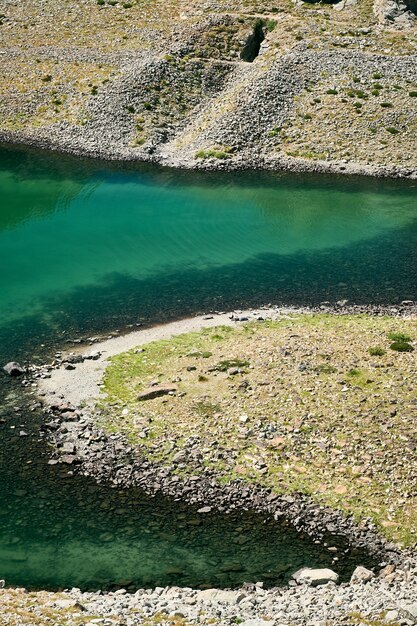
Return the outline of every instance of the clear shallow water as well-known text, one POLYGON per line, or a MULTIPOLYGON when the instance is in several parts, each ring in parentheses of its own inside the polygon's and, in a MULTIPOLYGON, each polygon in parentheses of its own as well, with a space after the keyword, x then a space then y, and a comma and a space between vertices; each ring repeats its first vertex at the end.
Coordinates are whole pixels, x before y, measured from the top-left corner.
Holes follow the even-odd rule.
MULTIPOLYGON (((5 147, 0 153, 0 359, 40 360, 69 338, 122 328, 143 321, 161 321, 202 311, 268 303, 311 304, 345 298, 357 303, 391 303, 416 298, 417 242, 417 204, 415 183, 257 173, 203 174, 125 165, 118 166, 5 147)), ((71 478, 47 465, 48 451, 43 441, 38 441, 39 411, 29 411, 16 383, 5 379, 1 381, 0 435, 0 578, 28 586, 101 588, 119 584, 145 585, 182 584, 228 586, 252 579, 280 583, 299 565, 330 565, 332 555, 282 528, 250 515, 237 519, 206 515, 203 522, 195 511, 165 500, 149 500, 140 493, 125 493, 94 485, 91 481, 71 478), (23 427, 28 437, 18 437, 23 427)), ((341 571, 348 575, 350 564, 341 562, 341 571)))

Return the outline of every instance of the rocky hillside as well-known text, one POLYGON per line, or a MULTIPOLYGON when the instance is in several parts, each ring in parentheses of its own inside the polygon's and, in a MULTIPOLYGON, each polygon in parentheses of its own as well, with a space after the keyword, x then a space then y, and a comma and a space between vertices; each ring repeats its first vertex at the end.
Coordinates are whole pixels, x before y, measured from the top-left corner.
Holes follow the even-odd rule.
POLYGON ((27 0, 23 3, 0 0, 0 97, 0 137, 7 140, 29 142, 78 153, 111 158, 151 160, 171 165, 211 168, 260 167, 324 170, 417 176, 417 24, 415 0, 343 0, 333 4, 285 0, 151 0, 80 0, 74 3, 61 0, 27 0))

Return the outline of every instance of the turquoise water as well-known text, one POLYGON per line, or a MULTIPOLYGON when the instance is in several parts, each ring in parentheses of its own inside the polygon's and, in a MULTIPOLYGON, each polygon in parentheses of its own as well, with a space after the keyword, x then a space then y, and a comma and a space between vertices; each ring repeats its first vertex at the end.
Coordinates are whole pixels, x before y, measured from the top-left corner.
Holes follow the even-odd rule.
MULTIPOLYGON (((395 303, 416 298, 417 186, 411 182, 262 173, 204 174, 129 165, 112 165, 4 146, 0 156, 0 360, 41 361, 68 340, 143 323, 158 322, 199 312, 270 303, 315 305, 345 299, 358 304, 395 303)), ((332 565, 332 554, 278 525, 249 514, 199 516, 192 508, 162 499, 149 499, 140 492, 123 492, 66 475, 65 471, 47 465, 48 449, 38 430, 43 417, 30 396, 23 396, 18 382, 0 379, 0 576, 10 583, 36 587, 80 586, 85 588, 174 584, 232 586, 252 579, 280 585, 300 565, 332 565)), ((356 561, 342 557, 337 567, 347 577, 356 561)))

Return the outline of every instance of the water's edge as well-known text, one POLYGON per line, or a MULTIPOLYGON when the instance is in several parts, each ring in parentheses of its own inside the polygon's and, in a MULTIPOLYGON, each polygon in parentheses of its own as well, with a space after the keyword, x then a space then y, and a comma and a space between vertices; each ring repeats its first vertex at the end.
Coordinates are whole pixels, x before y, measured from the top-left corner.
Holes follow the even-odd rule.
POLYGON ((122 152, 105 149, 92 149, 79 143, 77 147, 69 146, 64 141, 27 134, 22 131, 12 131, 0 130, 0 149, 1 144, 25 148, 32 148, 84 158, 114 162, 126 162, 142 164, 153 164, 172 169, 178 169, 202 171, 219 171, 226 172, 256 170, 276 172, 327 174, 413 180, 417 179, 417 171, 396 166, 376 165, 367 165, 351 162, 345 163, 322 161, 310 161, 306 159, 281 156, 275 159, 266 159, 255 152, 248 156, 242 156, 239 160, 235 159, 231 161, 214 159, 199 161, 174 157, 167 158, 157 154, 141 155, 140 159, 122 152))

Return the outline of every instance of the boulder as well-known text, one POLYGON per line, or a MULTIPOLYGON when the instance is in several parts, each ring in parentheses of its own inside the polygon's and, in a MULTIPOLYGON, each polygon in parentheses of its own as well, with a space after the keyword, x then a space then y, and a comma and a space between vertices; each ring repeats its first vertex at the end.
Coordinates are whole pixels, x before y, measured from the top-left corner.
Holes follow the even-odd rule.
POLYGON ((137 398, 140 401, 144 401, 153 399, 159 397, 177 392, 178 388, 176 385, 169 384, 165 385, 158 385, 150 387, 139 394, 137 398))
POLYGON ((25 374, 25 370, 19 363, 15 362, 8 362, 3 368, 6 374, 7 374, 12 377, 17 377, 25 374))
POLYGON ((339 578, 338 574, 332 570, 328 568, 318 569, 306 568, 302 568, 294 573, 291 578, 299 584, 305 584, 309 586, 316 586, 325 584, 329 582, 337 582, 339 578))
POLYGON ((350 581, 351 584, 360 583, 366 583, 376 576, 372 571, 362 566, 357 566, 352 575, 350 581))
POLYGON ((413 602, 415 603, 401 605, 399 608, 399 612, 401 616, 405 619, 410 620, 413 624, 417 624, 417 602, 413 602))

